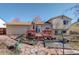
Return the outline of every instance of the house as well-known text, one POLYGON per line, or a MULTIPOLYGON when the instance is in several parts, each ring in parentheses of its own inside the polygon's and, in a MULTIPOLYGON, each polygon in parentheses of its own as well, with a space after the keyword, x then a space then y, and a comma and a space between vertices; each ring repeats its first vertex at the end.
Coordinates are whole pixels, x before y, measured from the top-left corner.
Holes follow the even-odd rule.
POLYGON ((4 20, 2 19, 0 19, 0 35, 5 35, 6 33, 6 24, 4 20))
POLYGON ((57 34, 61 34, 63 33, 61 32, 66 33, 66 31, 70 28, 71 24, 71 21, 72 19, 66 16, 62 15, 60 16, 59 16, 52 18, 45 22, 42 21, 39 16, 36 16, 33 20, 32 22, 24 22, 17 20, 19 19, 14 19, 9 23, 6 24, 7 28, 7 34, 22 34, 26 33, 27 30, 32 30, 32 29, 36 31, 38 33, 42 32, 43 30, 47 30, 48 29, 52 30, 52 34, 55 34, 53 33, 57 34))
POLYGON ((23 22, 18 19, 13 19, 11 22, 6 24, 7 28, 6 31, 7 29, 7 34, 17 34, 17 35, 21 34, 25 34, 27 30, 33 29, 31 28, 33 27, 31 22, 23 22))
POLYGON ((72 24, 70 28, 68 29, 67 33, 71 35, 75 34, 75 35, 79 34, 79 18, 78 21, 72 24))
POLYGON ((51 27, 53 28, 50 28, 55 30, 55 33, 56 35, 64 33, 63 34, 67 33, 66 32, 68 28, 69 29, 71 25, 71 21, 72 19, 66 16, 62 15, 56 17, 54 17, 48 20, 48 21, 46 22, 51 23, 51 27))

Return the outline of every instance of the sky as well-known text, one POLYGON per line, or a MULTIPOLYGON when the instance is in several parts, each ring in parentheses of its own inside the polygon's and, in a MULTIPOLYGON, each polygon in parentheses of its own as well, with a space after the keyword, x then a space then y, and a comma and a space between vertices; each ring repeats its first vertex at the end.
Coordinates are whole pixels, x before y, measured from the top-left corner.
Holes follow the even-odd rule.
POLYGON ((13 3, 5 3, 7 4, 3 3, 5 4, 1 3, 3 4, 0 3, 0 19, 1 17, 4 21, 5 19, 5 22, 10 22, 12 20, 16 18, 18 18, 22 21, 28 21, 28 22, 32 21, 35 16, 39 16, 40 17, 42 21, 46 21, 53 17, 59 16, 64 14, 65 15, 73 19, 73 23, 74 22, 78 19, 72 14, 71 10, 69 10, 66 12, 65 10, 69 9, 74 6, 78 4, 68 4, 64 3, 66 4, 58 3, 48 3, 50 4, 45 3, 41 4, 43 3, 15 3, 17 4, 13 3))

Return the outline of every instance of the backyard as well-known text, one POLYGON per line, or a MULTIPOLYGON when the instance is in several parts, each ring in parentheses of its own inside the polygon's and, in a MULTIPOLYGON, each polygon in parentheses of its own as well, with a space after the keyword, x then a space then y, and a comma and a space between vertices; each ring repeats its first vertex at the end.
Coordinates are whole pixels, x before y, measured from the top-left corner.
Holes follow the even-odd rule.
POLYGON ((3 54, 8 55, 6 54, 13 55, 56 55, 71 54, 79 54, 79 45, 78 36, 76 37, 75 35, 74 39, 72 35, 72 37, 69 41, 65 41, 64 43, 63 39, 59 40, 58 39, 56 40, 44 40, 40 41, 35 39, 25 39, 25 35, 19 35, 21 36, 17 35, 10 35, 12 36, 8 35, 1 35, 0 38, 0 54, 3 55, 1 54, 5 55, 3 54), (15 38, 12 38, 13 37, 15 38))

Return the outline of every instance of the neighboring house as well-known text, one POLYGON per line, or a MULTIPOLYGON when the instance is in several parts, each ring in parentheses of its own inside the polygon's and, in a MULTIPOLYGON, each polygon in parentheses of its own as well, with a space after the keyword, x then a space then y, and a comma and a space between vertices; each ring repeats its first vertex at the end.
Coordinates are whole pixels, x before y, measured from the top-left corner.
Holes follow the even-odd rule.
POLYGON ((72 19, 66 16, 62 15, 60 16, 59 16, 52 18, 47 21, 48 22, 52 24, 52 29, 56 30, 55 31, 55 34, 60 34, 64 33, 65 34, 67 30, 68 29, 69 29, 71 25, 71 21, 72 19))
POLYGON ((33 27, 31 23, 32 22, 22 22, 17 19, 15 19, 11 22, 6 24, 7 26, 7 34, 25 34, 27 30, 33 29, 31 28, 33 27))
POLYGON ((0 35, 5 35, 6 33, 6 24, 4 20, 2 19, 0 19, 0 35))
POLYGON ((38 18, 40 17, 35 17, 33 21, 34 22, 24 22, 20 21, 17 19, 12 20, 11 22, 6 24, 7 28, 7 34, 25 34, 27 30, 32 30, 33 29, 37 32, 41 32, 42 30, 42 25, 45 23, 43 22, 38 18))
POLYGON ((69 29, 68 29, 67 33, 71 35, 75 34, 79 34, 79 19, 77 22, 73 23, 69 29))

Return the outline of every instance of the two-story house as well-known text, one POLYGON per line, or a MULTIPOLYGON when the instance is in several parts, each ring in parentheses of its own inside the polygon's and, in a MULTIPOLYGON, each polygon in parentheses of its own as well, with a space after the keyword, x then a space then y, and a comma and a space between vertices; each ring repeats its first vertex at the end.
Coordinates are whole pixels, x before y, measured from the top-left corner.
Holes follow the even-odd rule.
POLYGON ((47 22, 52 24, 52 27, 51 25, 52 28, 50 28, 55 30, 55 34, 57 35, 58 34, 63 34, 61 33, 65 34, 67 30, 68 29, 69 29, 71 25, 71 21, 72 19, 66 16, 62 15, 60 16, 54 17, 48 20, 47 22))

